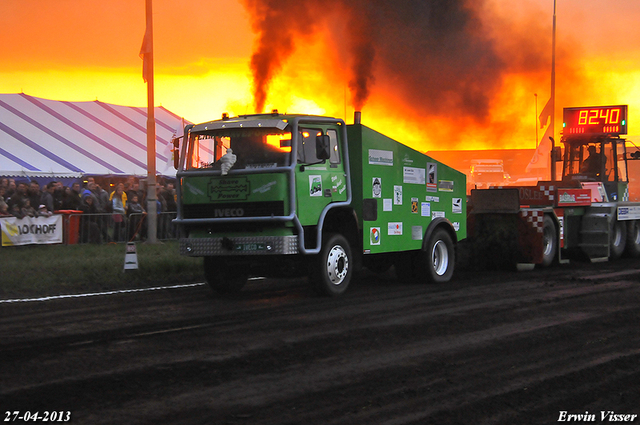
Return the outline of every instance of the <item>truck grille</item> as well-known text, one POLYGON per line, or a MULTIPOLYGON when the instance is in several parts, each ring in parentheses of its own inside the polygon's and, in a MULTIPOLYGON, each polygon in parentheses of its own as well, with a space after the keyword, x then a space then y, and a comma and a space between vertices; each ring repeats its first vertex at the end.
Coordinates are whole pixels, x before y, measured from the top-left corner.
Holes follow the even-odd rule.
POLYGON ((185 204, 183 207, 183 217, 187 219, 196 218, 218 218, 243 217, 284 216, 284 201, 269 201, 267 202, 254 202, 232 203, 198 204, 185 204))

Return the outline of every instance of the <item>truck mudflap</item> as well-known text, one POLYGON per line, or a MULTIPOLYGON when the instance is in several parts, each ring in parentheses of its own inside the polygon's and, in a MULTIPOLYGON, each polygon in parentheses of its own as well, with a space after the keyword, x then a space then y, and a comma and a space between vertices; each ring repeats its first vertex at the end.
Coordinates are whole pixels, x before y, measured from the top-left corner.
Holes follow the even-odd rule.
POLYGON ((180 255, 197 257, 206 256, 261 255, 261 256, 274 255, 287 255, 298 254, 298 235, 288 235, 286 236, 218 237, 210 238, 180 238, 180 255))

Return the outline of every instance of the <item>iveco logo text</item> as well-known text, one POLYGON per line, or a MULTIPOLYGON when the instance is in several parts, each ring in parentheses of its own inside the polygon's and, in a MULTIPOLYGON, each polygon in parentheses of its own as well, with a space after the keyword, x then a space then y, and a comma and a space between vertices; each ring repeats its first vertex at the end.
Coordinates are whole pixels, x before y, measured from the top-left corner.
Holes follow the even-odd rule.
POLYGON ((225 209, 215 209, 214 212, 214 217, 240 217, 244 216, 244 212, 245 213, 243 208, 227 208, 225 209))

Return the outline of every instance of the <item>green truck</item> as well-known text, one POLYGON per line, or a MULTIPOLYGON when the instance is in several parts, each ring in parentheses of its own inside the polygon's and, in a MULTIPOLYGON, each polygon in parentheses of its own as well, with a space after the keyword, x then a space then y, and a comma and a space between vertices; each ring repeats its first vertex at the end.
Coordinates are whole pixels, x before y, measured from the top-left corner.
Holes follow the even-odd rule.
POLYGON ((449 281, 454 270, 456 244, 466 237, 466 178, 464 174, 361 124, 359 112, 351 126, 340 119, 317 116, 281 114, 275 111, 269 114, 248 115, 231 118, 224 114, 222 119, 186 127, 182 143, 176 143, 178 211, 175 221, 180 231, 180 254, 204 258, 204 271, 207 282, 218 294, 239 291, 251 276, 281 277, 306 275, 320 293, 332 296, 343 294, 354 273, 363 266, 379 273, 395 265, 399 277, 435 282, 449 281))

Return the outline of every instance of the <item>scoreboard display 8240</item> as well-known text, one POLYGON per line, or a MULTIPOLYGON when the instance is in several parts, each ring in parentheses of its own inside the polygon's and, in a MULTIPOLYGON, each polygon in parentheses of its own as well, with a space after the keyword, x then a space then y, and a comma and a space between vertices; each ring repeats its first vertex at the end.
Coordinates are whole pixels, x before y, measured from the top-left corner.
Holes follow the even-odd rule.
POLYGON ((618 105, 616 106, 578 107, 568 108, 564 108, 563 113, 563 132, 564 136, 575 135, 612 135, 627 134, 627 105, 618 105))

